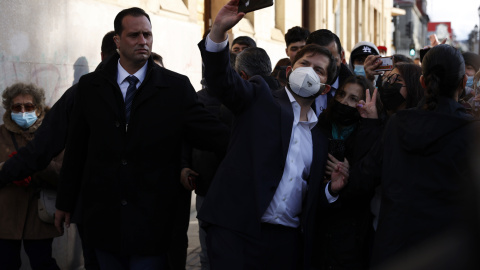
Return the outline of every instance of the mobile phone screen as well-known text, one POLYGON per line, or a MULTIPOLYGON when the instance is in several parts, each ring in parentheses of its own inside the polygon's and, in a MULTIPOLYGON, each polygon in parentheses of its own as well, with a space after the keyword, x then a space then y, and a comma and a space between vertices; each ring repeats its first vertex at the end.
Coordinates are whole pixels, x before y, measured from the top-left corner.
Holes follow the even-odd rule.
POLYGON ((273 0, 241 0, 239 1, 238 12, 245 12, 243 13, 253 12, 253 11, 268 7, 273 5, 273 0))

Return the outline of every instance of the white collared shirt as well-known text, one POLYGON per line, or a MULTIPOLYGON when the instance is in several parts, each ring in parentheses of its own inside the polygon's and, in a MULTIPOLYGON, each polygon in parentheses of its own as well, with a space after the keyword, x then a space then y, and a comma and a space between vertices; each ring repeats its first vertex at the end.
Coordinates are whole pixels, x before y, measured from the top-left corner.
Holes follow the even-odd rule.
POLYGON ((309 178, 313 155, 313 147, 311 129, 316 125, 318 120, 313 110, 310 108, 307 114, 307 121, 300 121, 300 115, 301 107, 289 91, 285 89, 291 103, 294 114, 294 118, 284 171, 282 177, 271 202, 261 219, 262 222, 282 225, 297 228, 300 224, 299 215, 302 209, 302 203, 307 190, 307 184, 306 180, 309 178))
POLYGON ((118 72, 117 73, 117 82, 119 86, 123 96, 124 100, 125 100, 127 90, 129 85, 128 81, 125 80, 128 76, 133 75, 139 80, 136 86, 138 88, 144 80, 146 75, 148 60, 147 61, 143 67, 138 70, 135 74, 130 74, 122 67, 120 63, 120 58, 118 61, 117 68, 118 72))

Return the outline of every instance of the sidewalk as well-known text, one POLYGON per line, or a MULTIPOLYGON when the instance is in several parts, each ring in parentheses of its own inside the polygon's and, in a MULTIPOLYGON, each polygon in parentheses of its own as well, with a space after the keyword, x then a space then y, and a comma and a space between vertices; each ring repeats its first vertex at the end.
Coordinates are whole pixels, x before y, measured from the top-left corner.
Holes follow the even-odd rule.
POLYGON ((189 229, 188 230, 189 246, 187 251, 186 270, 200 270, 201 268, 199 253, 201 251, 200 246, 198 230, 198 222, 196 218, 197 213, 195 209, 195 193, 192 193, 192 199, 190 219, 189 229))

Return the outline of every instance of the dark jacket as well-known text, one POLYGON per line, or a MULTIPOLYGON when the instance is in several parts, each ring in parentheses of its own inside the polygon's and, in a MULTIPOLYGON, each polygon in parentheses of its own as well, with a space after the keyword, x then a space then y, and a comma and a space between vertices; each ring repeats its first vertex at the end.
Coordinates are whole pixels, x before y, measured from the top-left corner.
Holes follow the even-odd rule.
POLYGON ((71 213, 75 208, 76 198, 80 191, 83 199, 83 218, 85 238, 91 247, 102 249, 110 252, 137 255, 155 255, 166 252, 169 243, 175 208, 175 199, 182 187, 179 182, 181 143, 184 139, 195 147, 221 151, 224 147, 222 139, 228 130, 199 104, 194 90, 187 77, 170 71, 155 65, 152 59, 148 60, 146 77, 134 96, 127 132, 124 99, 116 81, 117 73, 118 53, 104 64, 103 69, 83 76, 79 82, 74 104, 56 205, 58 209, 71 213))
MULTIPOLYGON (((221 161, 221 158, 213 152, 202 150, 185 145, 184 153, 182 159, 182 168, 190 168, 200 175, 196 178, 196 184, 195 193, 200 196, 206 196, 208 190, 217 169, 221 161)), ((198 99, 205 107, 208 111, 214 115, 223 123, 230 128, 233 124, 233 115, 228 108, 221 104, 221 101, 208 91, 208 87, 197 92, 198 99)))
MULTIPOLYGON (((469 149, 473 140, 473 129, 478 129, 478 123, 473 122, 460 104, 451 99, 438 97, 438 106, 433 112, 419 109, 402 110, 390 118, 385 129, 383 138, 372 150, 366 159, 361 162, 362 171, 367 176, 362 182, 366 183, 366 179, 382 179, 382 196, 379 225, 376 232, 371 265, 377 266, 386 261, 436 237, 450 229, 465 218, 463 211, 462 198, 466 189, 464 180, 468 177, 469 149)), ((357 188, 369 188, 369 184, 363 185, 352 176, 350 184, 357 188)))
MULTIPOLYGON (((235 114, 235 120, 227 153, 216 174, 198 216, 203 221, 256 238, 261 237, 261 218, 272 200, 283 174, 293 123, 293 110, 285 88, 273 93, 264 79, 259 76, 254 76, 249 81, 245 81, 229 66, 229 58, 228 47, 222 51, 214 53, 206 51, 204 41, 198 43, 205 66, 205 77, 210 90, 215 91, 217 97, 235 114)), ((303 204, 301 219, 301 225, 304 235, 305 260, 309 262, 312 244, 313 217, 317 207, 328 204, 325 194, 325 186, 322 182, 327 153, 327 139, 316 125, 311 131, 313 146, 313 157, 308 185, 308 191, 303 204)))
MULTIPOLYGON (((318 269, 367 269, 369 260, 369 241, 372 237, 373 231, 371 224, 370 202, 373 192, 363 193, 351 192, 348 184, 344 189, 340 191, 338 202, 335 208, 320 209, 322 211, 317 211, 315 227, 314 243, 318 243, 314 246, 314 254, 318 254, 312 258, 312 264, 318 269)), ((350 166, 354 166, 356 162, 368 153, 372 142, 362 141, 359 138, 368 137, 365 133, 369 134, 369 130, 361 127, 367 124, 363 121, 368 119, 361 119, 352 133, 343 141, 344 149, 344 156, 348 161, 350 166)), ((332 141, 332 122, 327 118, 328 109, 320 115, 318 124, 327 137, 332 141)), ((333 155, 331 146, 328 152, 333 155)))
MULTIPOLYGON (((221 159, 214 153, 197 149, 192 149, 186 145, 187 149, 184 154, 182 168, 188 167, 199 173, 196 182, 195 194, 202 196, 206 196, 209 186, 212 181, 218 167, 220 165, 221 159)), ((224 124, 231 128, 233 125, 234 117, 231 111, 216 97, 217 96, 206 88, 196 92, 200 102, 203 103, 206 109, 213 114, 224 124)), ((282 87, 276 78, 269 76, 262 76, 262 77, 268 85, 271 91, 277 91, 282 87)))
POLYGON ((339 79, 339 87, 343 84, 344 80, 351 76, 352 76, 356 75, 348 68, 348 66, 342 63, 340 67, 339 74, 338 73, 339 79))

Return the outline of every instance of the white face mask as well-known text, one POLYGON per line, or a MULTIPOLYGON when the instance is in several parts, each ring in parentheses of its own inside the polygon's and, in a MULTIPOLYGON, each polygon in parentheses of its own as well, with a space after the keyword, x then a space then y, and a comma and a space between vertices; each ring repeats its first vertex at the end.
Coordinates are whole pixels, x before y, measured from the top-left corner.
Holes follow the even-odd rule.
POLYGON ((300 96, 306 98, 319 96, 318 95, 321 89, 326 84, 321 83, 320 78, 311 67, 299 67, 292 71, 289 77, 289 81, 290 89, 296 94, 300 96))

